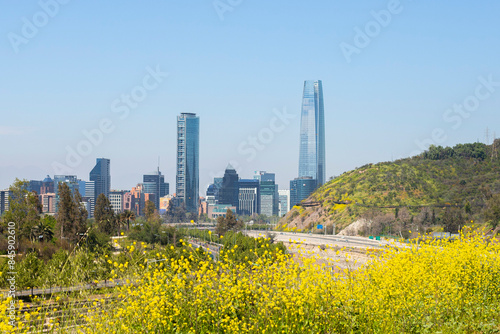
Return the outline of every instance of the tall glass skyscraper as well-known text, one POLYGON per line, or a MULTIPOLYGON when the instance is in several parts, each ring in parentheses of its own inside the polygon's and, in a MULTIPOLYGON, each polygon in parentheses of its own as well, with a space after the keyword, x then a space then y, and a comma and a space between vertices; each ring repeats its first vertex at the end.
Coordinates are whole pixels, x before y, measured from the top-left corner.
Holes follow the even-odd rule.
POLYGON ((317 187, 321 186, 325 181, 325 135, 324 112, 322 81, 320 80, 315 81, 307 80, 304 84, 301 118, 300 139, 299 172, 299 177, 310 177, 317 180, 317 187))
POLYGON ((98 196, 102 193, 109 199, 109 194, 111 187, 110 164, 110 159, 101 158, 97 158, 95 167, 92 170, 89 175, 90 181, 94 181, 95 188, 94 193, 94 198, 96 202, 98 196))
POLYGON ((193 113, 182 113, 177 118, 177 165, 176 188, 176 196, 182 199, 188 212, 198 213, 199 189, 199 118, 193 113))

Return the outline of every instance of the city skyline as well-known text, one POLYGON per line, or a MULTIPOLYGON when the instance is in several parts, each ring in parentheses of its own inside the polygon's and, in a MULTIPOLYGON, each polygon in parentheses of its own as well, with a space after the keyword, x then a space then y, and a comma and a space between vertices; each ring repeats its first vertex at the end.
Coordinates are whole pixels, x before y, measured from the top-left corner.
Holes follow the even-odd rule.
POLYGON ((0 15, 3 57, 0 108, 3 117, 0 126, 1 153, 0 166, 0 190, 13 183, 15 177, 41 180, 47 175, 76 175, 85 179, 97 159, 103 156, 112 160, 111 172, 113 189, 129 189, 141 181, 143 175, 156 168, 159 155, 165 180, 174 188, 176 171, 176 145, 175 116, 181 112, 195 112, 204 119, 200 135, 200 193, 217 176, 223 176, 223 167, 229 162, 243 175, 251 175, 254 170, 273 170, 280 189, 288 188, 288 181, 297 176, 300 120, 301 84, 308 78, 321 78, 325 86, 324 98, 327 102, 326 179, 365 164, 407 157, 433 144, 448 146, 475 141, 491 142, 495 133, 500 137, 500 98, 498 60, 500 49, 499 23, 495 16, 500 8, 500 3, 488 1, 481 7, 468 3, 397 2, 383 1, 355 3, 320 0, 312 4, 303 2, 273 3, 254 1, 229 6, 233 9, 220 14, 210 2, 195 1, 191 3, 167 2, 146 6, 137 3, 93 2, 60 4, 56 14, 48 15, 36 0, 10 3, 0 15), (28 22, 33 25, 40 12, 50 19, 28 33, 28 22))

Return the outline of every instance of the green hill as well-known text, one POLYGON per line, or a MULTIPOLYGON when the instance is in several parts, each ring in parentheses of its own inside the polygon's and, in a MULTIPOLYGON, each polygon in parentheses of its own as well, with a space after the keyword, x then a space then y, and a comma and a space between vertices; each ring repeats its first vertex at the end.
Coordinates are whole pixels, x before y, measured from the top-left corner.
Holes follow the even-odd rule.
POLYGON ((460 144, 452 148, 431 146, 429 150, 417 156, 392 162, 369 164, 345 173, 322 186, 300 205, 295 207, 280 221, 282 228, 310 229, 318 223, 329 225, 335 223, 338 230, 361 218, 377 221, 386 226, 380 232, 389 233, 390 224, 411 225, 421 225, 425 228, 444 224, 444 212, 455 211, 460 215, 460 219, 481 221, 486 201, 492 194, 500 192, 500 139, 491 146, 479 143, 469 144, 460 144), (307 203, 314 205, 308 208, 307 203))

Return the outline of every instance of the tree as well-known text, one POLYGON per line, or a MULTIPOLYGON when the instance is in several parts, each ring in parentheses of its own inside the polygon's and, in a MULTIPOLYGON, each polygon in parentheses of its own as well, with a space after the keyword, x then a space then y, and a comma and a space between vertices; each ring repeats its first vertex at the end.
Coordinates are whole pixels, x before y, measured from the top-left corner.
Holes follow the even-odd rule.
POLYGON ((51 241, 54 236, 54 230, 56 222, 55 218, 53 216, 47 215, 44 218, 40 219, 37 225, 32 228, 32 235, 34 240, 44 241, 48 242, 51 241))
POLYGON ((56 235, 59 239, 68 241, 73 244, 77 243, 81 236, 86 230, 86 222, 88 215, 87 209, 81 205, 82 199, 77 189, 72 197, 70 187, 65 183, 61 181, 58 187, 59 198, 58 211, 56 217, 57 222, 56 227, 56 235))
POLYGON ((237 219, 232 210, 228 209, 227 208, 226 216, 221 216, 217 218, 216 234, 223 235, 229 231, 237 231, 242 229, 243 227, 243 223, 242 221, 237 219))
POLYGON ((73 224, 75 235, 77 236, 77 240, 81 238, 79 236, 86 232, 87 228, 88 211, 86 209, 84 205, 82 205, 83 200, 78 190, 76 189, 73 197, 75 206, 74 207, 74 224, 73 224))
POLYGON ((183 203, 179 206, 174 206, 173 201, 170 201, 168 207, 166 214, 166 219, 167 223, 181 223, 186 221, 186 209, 184 203, 183 203))
POLYGON ((396 220, 396 221, 399 226, 399 231, 400 235, 406 238, 410 236, 409 235, 407 228, 409 224, 411 221, 411 216, 407 208, 405 207, 400 210, 398 210, 398 216, 396 220))
POLYGON ((139 226, 135 226, 129 234, 129 238, 135 240, 145 242, 151 244, 159 243, 161 235, 160 229, 161 225, 158 221, 145 221, 139 226))
POLYGON ((44 267, 46 272, 46 281, 42 283, 51 287, 56 285, 67 286, 71 284, 71 278, 70 267, 68 264, 69 260, 69 256, 68 252, 60 248, 52 257, 47 263, 44 267))
POLYGON ((136 219, 136 216, 134 212, 129 210, 125 210, 121 215, 124 220, 127 224, 127 231, 131 230, 130 229, 130 222, 132 219, 132 221, 136 219))
POLYGON ((499 225, 500 221, 500 194, 494 194, 496 195, 492 195, 490 199, 486 202, 486 208, 484 212, 484 216, 485 218, 489 223, 492 227, 494 229, 499 225))
POLYGON ((122 212, 120 213, 116 213, 115 215, 120 231, 122 228, 122 226, 125 226, 127 220, 126 219, 122 212))
POLYGON ((17 269, 17 273, 18 277, 16 281, 20 289, 31 288, 32 293, 33 295, 33 287, 41 285, 40 279, 43 268, 43 261, 40 260, 35 252, 29 252, 25 257, 19 265, 17 269))
POLYGON ((197 223, 199 218, 198 213, 190 212, 189 212, 186 217, 186 219, 189 223, 190 222, 192 221, 197 223))
POLYGON ((98 230, 109 235, 111 235, 117 231, 118 227, 118 223, 113 210, 111 204, 109 200, 105 195, 101 193, 98 197, 96 203, 94 214, 95 221, 97 225, 98 230))
POLYGON ((464 224, 465 220, 462 214, 462 210, 458 208, 452 208, 448 207, 443 214, 441 221, 443 225, 444 231, 452 233, 457 233, 464 224))
POLYGON ((32 228, 37 225, 40 219, 40 214, 42 210, 37 193, 28 191, 29 182, 25 180, 22 181, 16 178, 14 184, 9 187, 10 194, 9 201, 9 209, 5 214, 3 220, 4 224, 10 222, 14 222, 18 231, 18 241, 23 238, 30 238, 32 235, 32 228))
POLYGON ((87 245, 89 251, 93 253, 100 254, 104 254, 108 252, 110 248, 111 239, 109 235, 100 231, 96 229, 92 228, 88 233, 86 243, 86 247, 87 245))
POLYGON ((146 219, 149 221, 151 221, 155 216, 155 212, 156 208, 154 203, 151 201, 149 200, 145 202, 145 207, 144 211, 146 219))
POLYGON ((203 214, 199 215, 199 221, 204 222, 208 222, 212 219, 209 218, 207 213, 201 213, 203 214))

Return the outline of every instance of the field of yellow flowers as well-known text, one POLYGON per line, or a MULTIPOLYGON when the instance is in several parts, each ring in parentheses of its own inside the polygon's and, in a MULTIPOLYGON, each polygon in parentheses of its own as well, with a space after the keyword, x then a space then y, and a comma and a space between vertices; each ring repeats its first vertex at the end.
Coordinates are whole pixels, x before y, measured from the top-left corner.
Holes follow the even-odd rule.
MULTIPOLYGON (((238 252, 238 245, 225 249, 217 263, 197 252, 187 252, 179 258, 167 258, 154 264, 136 283, 120 287, 116 292, 117 299, 111 306, 83 315, 85 323, 77 330, 82 333, 393 333, 500 333, 500 244, 493 240, 485 240, 479 236, 464 236, 458 241, 423 241, 404 248, 389 248, 373 256, 373 261, 357 270, 335 268, 335 263, 318 265, 313 258, 297 260, 279 250, 273 252, 265 239, 258 239, 259 256, 245 261, 233 261, 233 254, 238 252)), ((0 329, 9 330, 4 318, 0 329)), ((0 307, 6 308, 8 299, 0 307)))

